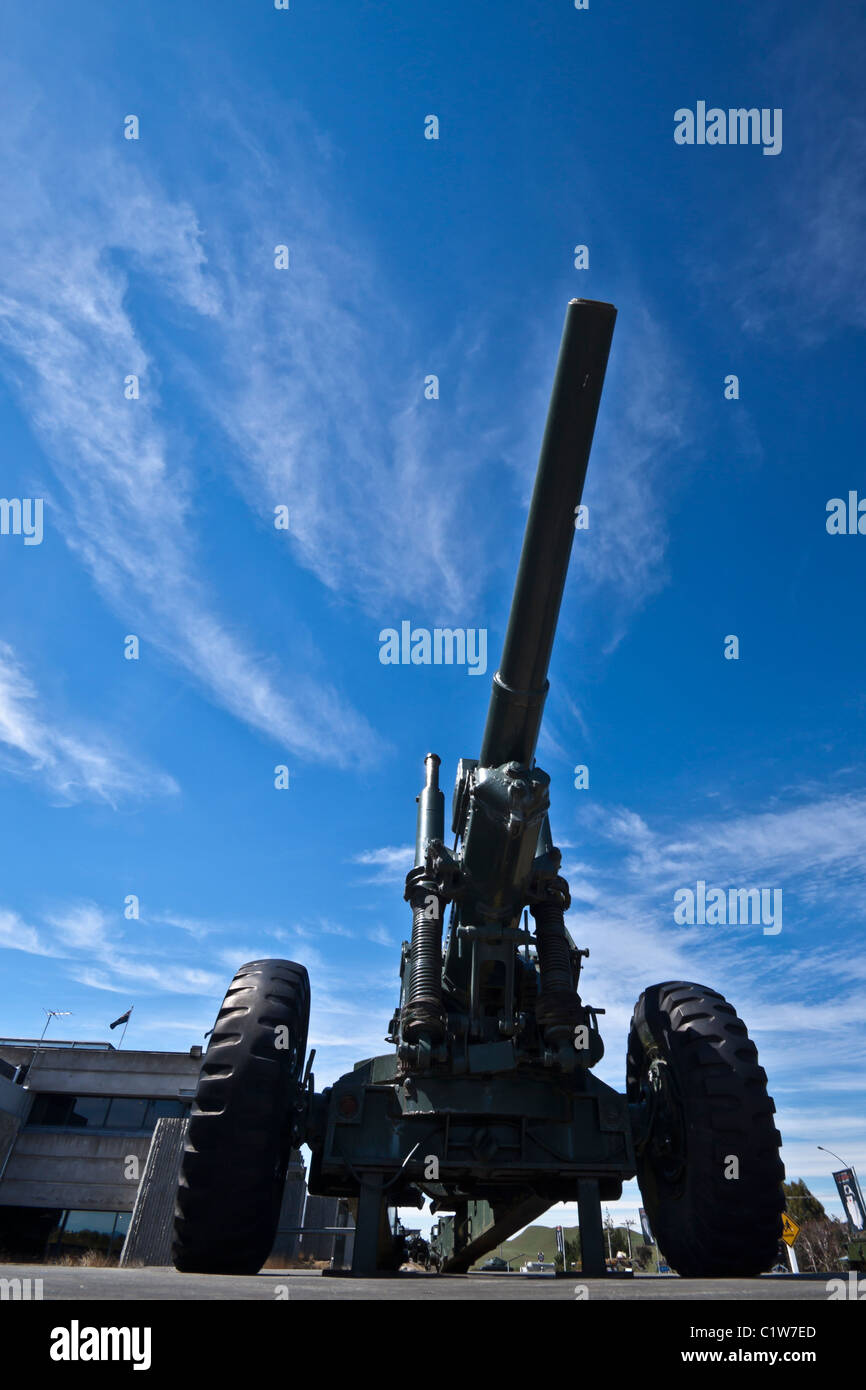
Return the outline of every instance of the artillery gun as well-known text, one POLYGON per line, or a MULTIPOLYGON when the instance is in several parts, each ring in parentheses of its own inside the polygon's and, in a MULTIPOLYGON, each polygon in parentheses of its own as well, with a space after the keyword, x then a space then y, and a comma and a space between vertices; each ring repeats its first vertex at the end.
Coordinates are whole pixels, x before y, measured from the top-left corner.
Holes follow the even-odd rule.
POLYGON ((174 1261, 181 1271, 256 1273, 271 1251, 290 1152, 304 1142, 311 1149, 310 1192, 350 1199, 356 1217, 352 1269, 357 1275, 396 1269, 403 1254, 388 1221, 388 1208, 430 1205, 434 1213, 450 1213, 440 1268, 458 1273, 558 1202, 577 1200, 584 1274, 605 1273, 601 1202, 619 1199, 624 1181, 637 1176, 650 1222, 669 1263, 684 1276, 755 1275, 774 1264, 781 1227, 783 1169, 766 1078, 744 1025, 722 995, 697 983, 667 982, 646 988, 634 1007, 623 1095, 593 1073, 604 1052, 596 1007, 585 1002, 579 989, 586 949, 577 948, 564 922, 571 900, 549 823, 549 776, 534 763, 550 659, 616 315, 611 304, 575 299, 569 304, 506 635, 478 758, 458 761, 452 806, 453 848, 447 848, 438 756, 430 752, 418 802, 415 854, 404 891, 412 916, 411 940, 402 947, 400 1003, 390 1023, 388 1053, 362 1061, 319 1094, 307 1053, 310 981, 303 965, 278 959, 242 965, 228 990, 207 1047, 189 1123, 177 1197, 174 1261))

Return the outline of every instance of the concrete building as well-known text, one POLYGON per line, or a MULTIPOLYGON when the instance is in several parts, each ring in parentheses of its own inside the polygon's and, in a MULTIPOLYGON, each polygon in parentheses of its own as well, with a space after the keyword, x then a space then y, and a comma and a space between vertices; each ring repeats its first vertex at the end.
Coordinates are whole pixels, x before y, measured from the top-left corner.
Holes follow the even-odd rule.
POLYGON ((115 1255, 122 1245, 157 1118, 188 1115, 201 1063, 200 1046, 187 1053, 119 1051, 110 1043, 0 1039, 0 1258, 39 1258, 46 1254, 95 1248, 115 1255))
MULTIPOLYGON (((189 1053, 122 1051, 107 1042, 44 1041, 0 1038, 0 1262, 96 1251, 119 1257, 143 1178, 148 1174, 136 1219, 143 1230, 133 1232, 133 1258, 164 1263, 168 1258, 177 1164, 176 1153, 160 1164, 159 1144, 151 1148, 157 1121, 187 1119, 198 1079, 202 1049, 194 1046, 189 1053)), ((288 1171, 273 1256, 291 1262, 296 1256, 324 1260, 350 1261, 353 1234, 345 1203, 307 1195, 302 1157, 295 1151, 288 1171), (346 1228, 346 1235, 333 1236, 334 1226, 346 1228), (300 1235, 300 1227, 311 1228, 309 1235, 300 1235)), ((174 1151, 180 1140, 174 1125, 160 1127, 165 1136, 175 1133, 174 1151)))

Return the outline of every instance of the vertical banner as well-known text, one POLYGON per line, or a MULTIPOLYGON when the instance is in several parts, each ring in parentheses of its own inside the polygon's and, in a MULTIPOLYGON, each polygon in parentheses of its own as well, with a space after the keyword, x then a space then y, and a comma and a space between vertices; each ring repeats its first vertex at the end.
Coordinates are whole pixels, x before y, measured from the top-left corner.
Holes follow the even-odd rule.
POLYGON ((642 1208, 639 1208, 639 1215, 640 1223, 644 1240, 647 1244, 655 1244, 646 1211, 642 1208))
POLYGON ((866 1210, 856 1174, 853 1169, 844 1169, 833 1173, 850 1228, 859 1233, 866 1231, 866 1210))

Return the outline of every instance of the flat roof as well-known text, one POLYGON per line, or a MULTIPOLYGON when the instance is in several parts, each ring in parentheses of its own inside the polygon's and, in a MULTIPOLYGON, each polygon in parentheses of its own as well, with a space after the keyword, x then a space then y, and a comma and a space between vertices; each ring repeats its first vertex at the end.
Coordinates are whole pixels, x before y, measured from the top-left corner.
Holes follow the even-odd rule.
POLYGON ((41 1050, 51 1048, 63 1049, 74 1048, 104 1051, 116 1051, 114 1045, 106 1041, 22 1038, 0 1037, 0 1046, 37 1047, 41 1050))

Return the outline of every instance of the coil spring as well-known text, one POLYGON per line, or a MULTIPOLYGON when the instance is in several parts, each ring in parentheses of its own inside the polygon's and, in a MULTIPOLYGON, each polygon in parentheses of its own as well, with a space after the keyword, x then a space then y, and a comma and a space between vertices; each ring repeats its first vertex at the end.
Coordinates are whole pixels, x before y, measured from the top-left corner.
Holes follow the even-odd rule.
POLYGON ((535 904, 531 909, 535 922, 540 978, 536 1018, 545 1030, 570 1030, 581 1016, 580 1003, 575 988, 569 945, 565 934, 564 911, 560 904, 550 901, 535 904))

